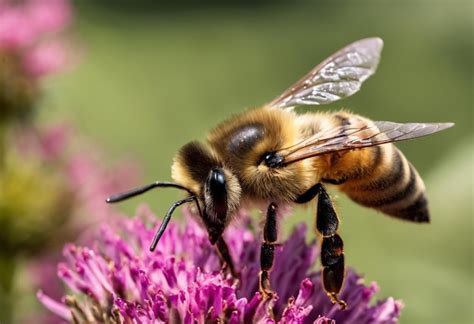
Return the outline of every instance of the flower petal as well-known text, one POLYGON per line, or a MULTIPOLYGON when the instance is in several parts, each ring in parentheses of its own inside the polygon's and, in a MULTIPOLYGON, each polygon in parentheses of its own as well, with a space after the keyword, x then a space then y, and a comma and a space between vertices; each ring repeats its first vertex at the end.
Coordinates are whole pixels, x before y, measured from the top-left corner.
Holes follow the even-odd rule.
POLYGON ((50 297, 46 295, 40 290, 41 291, 38 291, 36 295, 40 302, 48 309, 55 314, 64 319, 70 321, 72 320, 72 316, 71 311, 67 306, 50 298, 50 297))

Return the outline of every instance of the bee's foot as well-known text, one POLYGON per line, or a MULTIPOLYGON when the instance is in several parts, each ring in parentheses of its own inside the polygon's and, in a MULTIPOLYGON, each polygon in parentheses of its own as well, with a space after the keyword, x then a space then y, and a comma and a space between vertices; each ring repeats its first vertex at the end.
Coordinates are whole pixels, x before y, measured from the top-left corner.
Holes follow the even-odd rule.
POLYGON ((270 289, 264 288, 260 288, 259 291, 264 300, 269 300, 273 299, 276 295, 276 293, 270 289))
POLYGON ((266 299, 272 299, 276 294, 270 287, 270 282, 269 275, 268 271, 262 270, 259 275, 259 291, 263 298, 266 299))
POLYGON ((226 263, 224 263, 221 268, 221 273, 224 274, 230 274, 234 279, 239 280, 240 278, 240 272, 237 272, 234 268, 233 266, 230 266, 226 263))
POLYGON ((348 305, 347 304, 344 300, 339 299, 336 293, 328 293, 328 296, 333 304, 338 304, 341 310, 345 310, 346 309, 348 305))

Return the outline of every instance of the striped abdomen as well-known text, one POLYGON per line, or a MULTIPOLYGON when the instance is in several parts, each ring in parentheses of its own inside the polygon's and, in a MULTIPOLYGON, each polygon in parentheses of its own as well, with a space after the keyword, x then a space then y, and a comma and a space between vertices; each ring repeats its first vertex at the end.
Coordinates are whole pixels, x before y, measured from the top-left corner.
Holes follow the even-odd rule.
POLYGON ((336 168, 346 165, 343 175, 345 182, 338 187, 353 200, 362 205, 374 208, 386 214, 403 219, 418 222, 429 222, 429 214, 424 183, 415 168, 393 144, 385 144, 349 152, 339 157, 334 164, 336 168))

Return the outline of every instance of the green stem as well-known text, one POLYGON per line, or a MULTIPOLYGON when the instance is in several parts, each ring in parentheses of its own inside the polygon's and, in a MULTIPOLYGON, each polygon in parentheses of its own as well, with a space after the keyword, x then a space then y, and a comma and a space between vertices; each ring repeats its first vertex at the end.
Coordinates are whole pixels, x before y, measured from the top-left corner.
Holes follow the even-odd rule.
POLYGON ((13 319, 14 293, 14 279, 15 275, 16 263, 14 259, 10 257, 4 256, 0 256, 0 319, 0 323, 4 324, 8 324, 12 323, 13 319))

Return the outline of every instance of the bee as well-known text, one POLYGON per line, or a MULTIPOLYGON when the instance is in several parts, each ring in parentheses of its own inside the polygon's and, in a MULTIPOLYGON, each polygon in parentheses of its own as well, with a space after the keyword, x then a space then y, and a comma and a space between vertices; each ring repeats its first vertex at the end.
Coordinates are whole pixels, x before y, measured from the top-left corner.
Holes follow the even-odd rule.
POLYGON ((150 250, 154 251, 175 209, 182 204, 195 203, 200 217, 223 263, 233 275, 237 274, 222 234, 240 208, 251 206, 262 208, 265 216, 260 257, 259 289, 263 296, 271 298, 270 276, 277 239, 277 215, 282 206, 316 203, 315 229, 321 239, 322 286, 332 302, 345 309, 347 304, 338 297, 344 282, 345 267, 343 241, 338 233, 339 220, 330 196, 326 190, 326 184, 333 185, 357 203, 372 208, 392 217, 425 224, 430 219, 424 183, 414 167, 392 143, 428 135, 452 127, 453 123, 398 123, 386 121, 374 121, 346 111, 296 113, 293 107, 301 105, 319 105, 331 103, 357 93, 363 82, 376 72, 384 42, 376 37, 359 40, 346 46, 330 56, 275 99, 261 107, 242 112, 223 122, 209 132, 206 144, 194 141, 183 146, 175 157, 171 169, 174 182, 157 182, 107 198, 108 203, 121 201, 158 187, 173 187, 186 191, 187 197, 172 203, 151 243, 150 250))

